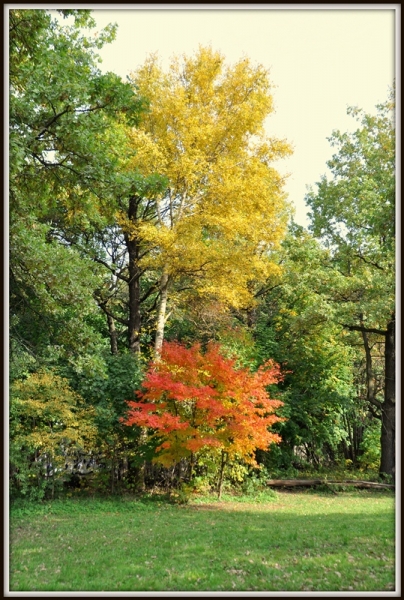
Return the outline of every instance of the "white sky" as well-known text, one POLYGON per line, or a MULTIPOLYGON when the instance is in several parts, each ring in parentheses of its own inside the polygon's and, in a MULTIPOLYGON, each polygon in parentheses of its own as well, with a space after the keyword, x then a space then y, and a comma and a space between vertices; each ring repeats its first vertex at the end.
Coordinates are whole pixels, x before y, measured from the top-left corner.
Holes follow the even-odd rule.
POLYGON ((341 8, 336 5, 314 5, 310 8, 297 9, 292 5, 153 5, 140 5, 116 5, 112 8, 94 10, 93 15, 100 29, 110 22, 118 23, 117 39, 100 51, 103 61, 101 69, 115 72, 124 78, 144 62, 148 54, 157 51, 165 68, 174 54, 193 54, 200 44, 208 45, 224 54, 227 62, 233 64, 244 56, 270 69, 276 111, 267 120, 268 135, 287 139, 295 149, 292 158, 279 160, 275 166, 282 174, 291 173, 285 189, 296 208, 295 220, 306 227, 308 223, 304 198, 307 185, 313 185, 327 169, 326 162, 332 156, 332 149, 326 138, 336 129, 347 131, 355 129, 357 122, 346 114, 347 106, 356 105, 374 114, 376 104, 386 101, 395 73, 395 22, 397 5, 354 5, 353 9, 341 8))

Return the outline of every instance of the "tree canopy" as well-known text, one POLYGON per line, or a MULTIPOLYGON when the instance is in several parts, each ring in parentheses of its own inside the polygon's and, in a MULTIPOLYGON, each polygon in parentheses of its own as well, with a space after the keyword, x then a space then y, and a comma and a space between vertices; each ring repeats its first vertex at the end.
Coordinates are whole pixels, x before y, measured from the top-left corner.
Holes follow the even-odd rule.
POLYGON ((194 56, 173 59, 167 74, 159 67, 157 56, 152 56, 133 74, 132 79, 141 93, 149 99, 150 107, 138 129, 132 129, 131 141, 138 150, 132 166, 147 174, 158 172, 166 176, 169 185, 160 199, 156 197, 153 216, 127 224, 128 228, 154 248, 141 261, 142 265, 161 273, 159 283, 161 298, 158 319, 156 346, 161 347, 168 287, 176 282, 199 293, 215 297, 234 308, 251 303, 251 282, 265 280, 277 267, 269 256, 284 234, 289 212, 282 179, 273 166, 274 161, 290 153, 290 147, 285 141, 266 137, 263 123, 273 109, 271 86, 267 71, 261 66, 254 67, 247 58, 231 66, 225 65, 225 57, 209 48, 200 47, 194 56))
POLYGON ((382 447, 381 472, 390 475, 394 472, 395 440, 395 171, 395 90, 393 89, 387 102, 377 107, 378 111, 374 117, 358 109, 349 110, 360 122, 360 127, 352 134, 333 133, 329 141, 338 150, 328 164, 334 178, 330 181, 325 177, 319 182, 317 192, 312 191, 306 196, 307 203, 311 207, 312 231, 331 248, 339 276, 338 282, 334 289, 334 299, 338 304, 338 316, 340 324, 348 330, 360 332, 364 345, 369 403, 381 411, 382 429, 382 447), (385 352, 384 381, 384 397, 381 401, 376 396, 371 346, 376 347, 374 341, 384 337, 385 352))
POLYGON ((292 151, 287 141, 270 135, 274 84, 266 68, 245 57, 230 65, 219 51, 201 45, 192 55, 174 57, 164 70, 155 54, 134 69, 128 81, 100 70, 98 50, 115 38, 113 24, 93 36, 95 23, 88 9, 57 10, 12 8, 9 12, 9 58, 10 392, 12 493, 39 499, 70 483, 67 463, 94 465, 90 486, 114 493, 176 479, 178 484, 213 473, 220 493, 225 476, 232 482, 263 470, 279 476, 297 469, 340 467, 379 470, 380 477, 395 476, 395 88, 373 116, 357 108, 348 109, 359 125, 353 133, 333 132, 329 140, 335 152, 328 164, 331 175, 323 177, 305 196, 311 212, 309 231, 290 222, 292 211, 277 164, 292 151))

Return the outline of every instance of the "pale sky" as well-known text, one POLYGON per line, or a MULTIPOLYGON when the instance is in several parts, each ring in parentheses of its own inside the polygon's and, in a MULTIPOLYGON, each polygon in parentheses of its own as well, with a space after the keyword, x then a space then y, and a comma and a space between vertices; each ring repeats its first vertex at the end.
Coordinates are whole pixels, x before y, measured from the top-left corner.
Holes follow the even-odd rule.
POLYGON ((327 139, 334 129, 353 131, 358 123, 346 114, 347 106, 357 106, 375 114, 375 105, 386 100, 395 75, 395 22, 397 5, 355 5, 349 9, 344 5, 314 5, 310 8, 298 9, 291 5, 134 5, 126 4, 94 9, 93 14, 100 28, 111 22, 118 23, 117 39, 99 52, 104 62, 100 65, 102 70, 115 72, 124 78, 142 64, 150 53, 158 52, 164 67, 168 67, 172 55, 192 55, 200 45, 209 45, 223 54, 230 65, 246 56, 270 70, 276 112, 269 116, 266 123, 268 135, 285 139, 294 147, 294 156, 274 163, 279 172, 291 174, 285 188, 296 208, 295 221, 304 226, 308 225, 304 200, 307 185, 313 185, 327 170, 325 162, 331 158, 333 151, 327 139))

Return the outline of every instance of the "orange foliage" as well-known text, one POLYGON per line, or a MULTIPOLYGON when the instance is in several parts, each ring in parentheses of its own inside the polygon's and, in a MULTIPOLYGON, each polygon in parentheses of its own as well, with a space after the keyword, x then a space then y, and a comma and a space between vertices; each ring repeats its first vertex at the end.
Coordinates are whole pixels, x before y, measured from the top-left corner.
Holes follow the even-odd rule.
POLYGON ((138 392, 139 402, 128 401, 129 408, 127 417, 120 420, 128 426, 135 425, 154 429, 154 435, 163 440, 157 450, 159 454, 155 460, 167 466, 204 448, 218 448, 228 453, 229 457, 239 457, 254 465, 254 449, 267 449, 270 443, 280 441, 280 436, 269 431, 269 427, 282 419, 275 415, 275 410, 284 403, 270 398, 266 389, 268 385, 275 384, 283 379, 279 366, 270 360, 254 373, 245 368, 235 368, 235 361, 221 355, 219 346, 212 343, 208 345, 206 352, 202 354, 200 344, 196 343, 189 349, 176 342, 166 342, 163 347, 161 358, 151 363, 144 382, 142 392, 138 392))

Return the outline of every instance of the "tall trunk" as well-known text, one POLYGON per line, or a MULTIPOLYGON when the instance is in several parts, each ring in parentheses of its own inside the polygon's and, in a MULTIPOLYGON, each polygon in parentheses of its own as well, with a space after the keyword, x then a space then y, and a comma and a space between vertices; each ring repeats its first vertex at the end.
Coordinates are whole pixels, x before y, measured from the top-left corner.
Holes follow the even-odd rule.
POLYGON ((363 440, 363 437, 364 429, 363 425, 354 425, 353 430, 354 448, 355 454, 355 458, 354 462, 357 463, 358 458, 361 454, 361 444, 363 440))
MULTIPOLYGON (((367 400, 372 406, 375 402, 375 381, 373 371, 372 358, 368 340, 368 335, 366 331, 362 330, 362 335, 364 346, 366 361, 366 372, 367 394, 367 400)), ((363 325, 363 323, 360 324, 363 325)))
MULTIPOLYGON (((129 316, 128 339, 128 345, 131 352, 136 353, 140 353, 140 336, 141 324, 140 301, 140 280, 139 257, 140 250, 138 239, 134 235, 126 233, 125 238, 129 256, 129 316)), ((132 223, 136 223, 137 217, 137 197, 130 197, 129 204, 128 217, 132 223)))
POLYGON ((381 451, 381 455, 380 474, 384 474, 394 476, 395 472, 395 315, 388 324, 385 340, 385 394, 382 409, 381 451))
POLYGON ((140 353, 140 334, 141 324, 140 301, 140 284, 139 269, 137 263, 137 251, 131 247, 135 245, 130 241, 129 256, 129 316, 128 339, 128 345, 131 352, 136 353, 140 353))
POLYGON ((164 271, 161 278, 160 283, 160 300, 158 310, 157 324, 155 340, 155 352, 156 356, 160 356, 162 348, 164 337, 164 330, 166 318, 166 314, 168 291, 168 287, 169 279, 168 275, 166 271, 164 271))
POLYGON ((111 354, 115 355, 118 354, 117 333, 114 320, 110 315, 107 315, 108 329, 109 330, 110 342, 111 354))

